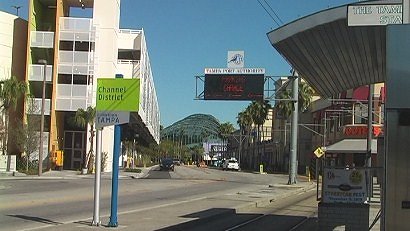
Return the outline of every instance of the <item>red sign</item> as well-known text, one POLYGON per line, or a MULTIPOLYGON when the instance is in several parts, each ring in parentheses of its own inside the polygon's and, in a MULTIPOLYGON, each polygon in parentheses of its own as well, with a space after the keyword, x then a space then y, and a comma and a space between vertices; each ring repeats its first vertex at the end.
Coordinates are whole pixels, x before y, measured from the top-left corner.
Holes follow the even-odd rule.
MULTIPOLYGON (((348 125, 344 127, 343 132, 344 136, 346 137, 350 137, 350 138, 354 137, 358 138, 367 137, 368 132, 368 128, 367 125, 348 125)), ((372 130, 374 137, 378 137, 379 135, 383 133, 383 127, 379 125, 373 125, 372 130)))

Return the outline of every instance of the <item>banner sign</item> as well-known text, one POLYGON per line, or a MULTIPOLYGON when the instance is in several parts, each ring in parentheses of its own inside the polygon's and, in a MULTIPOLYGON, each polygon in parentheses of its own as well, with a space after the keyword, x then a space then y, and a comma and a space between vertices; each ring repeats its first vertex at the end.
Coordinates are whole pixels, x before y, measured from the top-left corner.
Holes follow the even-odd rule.
POLYGON ((130 112, 137 112, 139 108, 140 88, 140 79, 105 78, 97 78, 96 115, 96 128, 101 128, 105 126, 118 125, 130 122, 129 121, 130 112))
POLYGON ((332 169, 324 168, 323 194, 323 202, 328 203, 364 203, 367 197, 366 188, 365 169, 332 169))
POLYGON ((348 26, 381 26, 389 24, 403 24, 403 9, 402 4, 385 4, 375 5, 360 4, 356 5, 348 5, 348 26))
POLYGON ((206 75, 207 74, 265 74, 265 69, 263 68, 205 68, 204 74, 206 75))

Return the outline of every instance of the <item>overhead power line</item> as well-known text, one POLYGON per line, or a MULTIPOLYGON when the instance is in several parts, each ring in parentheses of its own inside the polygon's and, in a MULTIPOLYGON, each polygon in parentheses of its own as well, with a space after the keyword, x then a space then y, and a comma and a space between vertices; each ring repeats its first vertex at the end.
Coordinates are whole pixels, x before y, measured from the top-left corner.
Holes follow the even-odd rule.
POLYGON ((281 26, 280 25, 272 15, 265 7, 260 1, 261 0, 258 0, 258 2, 262 7, 265 11, 270 17, 277 25, 277 26, 281 26))
POLYGON ((263 1, 268 5, 268 6, 274 14, 276 17, 281 23, 281 24, 285 24, 284 23, 281 19, 276 12, 270 5, 266 0, 263 1))

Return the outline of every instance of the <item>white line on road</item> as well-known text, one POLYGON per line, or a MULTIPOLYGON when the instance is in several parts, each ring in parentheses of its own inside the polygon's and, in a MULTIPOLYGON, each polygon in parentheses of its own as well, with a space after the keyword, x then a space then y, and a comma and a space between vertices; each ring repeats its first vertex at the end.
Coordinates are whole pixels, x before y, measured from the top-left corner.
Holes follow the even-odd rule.
MULTIPOLYGON (((126 211, 118 212, 118 215, 122 215, 132 213, 140 212, 154 209, 161 208, 169 206, 173 206, 185 203, 188 203, 201 200, 207 199, 207 197, 200 197, 198 198, 194 198, 187 200, 180 201, 171 203, 163 204, 155 206, 148 207, 137 209, 130 210, 126 211)), ((26 231, 37 230, 50 227, 56 227, 56 225, 51 224, 47 224, 49 225, 45 225, 31 228, 23 229, 19 230, 21 231, 26 231)), ((61 222, 57 226, 68 224, 80 221, 81 220, 90 220, 94 218, 92 217, 88 217, 90 218, 81 219, 77 219, 69 221, 61 222)), ((107 214, 100 216, 101 217, 109 217, 110 215, 111 214, 107 214)))

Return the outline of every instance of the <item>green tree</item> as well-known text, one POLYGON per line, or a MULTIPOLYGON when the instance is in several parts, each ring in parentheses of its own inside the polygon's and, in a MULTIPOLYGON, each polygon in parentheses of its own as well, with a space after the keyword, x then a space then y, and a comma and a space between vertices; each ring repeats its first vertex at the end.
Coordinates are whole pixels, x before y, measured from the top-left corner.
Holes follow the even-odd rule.
POLYGON ((30 98, 30 103, 28 103, 27 115, 27 119, 25 124, 21 119, 16 119, 16 125, 10 133, 10 138, 14 140, 17 148, 21 151, 25 153, 26 161, 26 172, 28 172, 29 168, 30 155, 38 150, 38 145, 40 138, 40 134, 39 136, 38 130, 35 125, 40 123, 40 118, 33 116, 29 116, 37 110, 33 102, 34 100, 30 98))
MULTIPOLYGON (((237 124, 239 125, 240 131, 241 134, 245 135, 246 143, 249 144, 249 139, 250 133, 252 126, 252 118, 250 113, 249 110, 245 110, 243 111, 238 113, 237 120, 237 124)), ((241 152, 240 155, 242 154, 241 152)))
POLYGON ((94 143, 94 138, 95 134, 94 127, 96 114, 96 110, 95 107, 93 107, 89 106, 86 110, 79 108, 76 112, 74 119, 75 124, 80 127, 85 128, 86 128, 88 124, 90 127, 89 133, 90 133, 89 141, 90 143, 90 148, 88 152, 83 158, 83 169, 86 168, 88 169, 88 173, 92 173, 94 161, 94 149, 93 151, 94 143))
POLYGON ((5 124, 4 129, 5 127, 5 133, 3 137, 2 143, 3 143, 2 147, 2 151, 3 155, 7 152, 8 139, 9 129, 9 118, 11 110, 16 110, 18 100, 27 93, 28 88, 26 83, 18 80, 14 75, 11 78, 0 82, 0 98, 1 104, 0 108, 3 113, 5 124))
MULTIPOLYGON (((269 112, 269 110, 271 107, 270 102, 266 100, 262 102, 258 101, 254 101, 248 106, 247 111, 248 109, 251 116, 253 124, 257 125, 257 140, 261 142, 261 136, 260 138, 261 131, 261 127, 263 131, 263 127, 269 112)), ((263 132, 262 133, 262 138, 263 136, 263 132)))
POLYGON ((218 133, 222 140, 224 148, 225 147, 227 146, 227 139, 231 133, 232 134, 235 130, 235 129, 231 123, 230 122, 226 122, 221 124, 220 124, 218 129, 219 129, 218 133))
MULTIPOLYGON (((299 87, 298 105, 298 109, 302 112, 306 111, 310 105, 311 103, 312 98, 314 94, 314 90, 305 82, 300 82, 299 87)), ((287 99, 284 101, 280 101, 277 105, 278 111, 283 115, 285 119, 288 119, 292 113, 294 109, 294 103, 290 100, 292 99, 292 95, 291 90, 287 89, 279 94, 278 97, 280 99, 287 99)))

